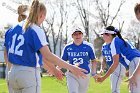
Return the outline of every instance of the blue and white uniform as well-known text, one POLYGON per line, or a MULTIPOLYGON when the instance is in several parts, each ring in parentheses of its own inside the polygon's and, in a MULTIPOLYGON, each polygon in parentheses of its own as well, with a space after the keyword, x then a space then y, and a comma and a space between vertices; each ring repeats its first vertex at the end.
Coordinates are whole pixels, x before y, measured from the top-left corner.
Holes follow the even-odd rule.
MULTIPOLYGON (((111 83, 111 87, 112 93, 120 93, 120 87, 121 81, 125 73, 126 69, 128 69, 128 66, 125 61, 123 57, 122 58, 120 54, 120 57, 119 62, 120 62, 118 66, 112 74, 111 73, 110 79, 111 83)), ((106 58, 106 62, 109 68, 113 63, 113 59, 111 53, 110 43, 108 44, 104 43, 102 47, 102 55, 106 58)))
POLYGON ((46 37, 44 32, 40 27, 35 24, 33 24, 26 29, 28 30, 24 31, 21 29, 23 29, 22 27, 24 23, 25 22, 21 22, 6 33, 5 44, 6 48, 8 51, 8 59, 13 65, 9 74, 9 83, 15 91, 19 91, 19 93, 22 91, 26 91, 29 90, 30 92, 31 93, 40 93, 40 88, 41 84, 40 79, 40 67, 43 63, 42 62, 42 57, 40 52, 39 49, 48 44, 46 40, 46 37), (29 88, 30 87, 32 88, 29 88))
MULTIPOLYGON (((6 79, 8 90, 8 92, 13 93, 14 93, 13 89, 9 86, 9 82, 8 77, 9 79, 8 74, 10 70, 10 66, 12 66, 11 64, 9 67, 9 63, 10 62, 6 63, 5 76, 6 76, 5 80, 6 79)), ((12 31, 12 28, 10 28, 6 31, 5 36, 5 40, 4 44, 7 54, 8 54, 8 51, 7 50, 9 49, 7 44, 6 43, 7 41, 8 43, 8 40, 7 35, 8 37, 7 33, 8 34, 11 29, 12 31)), ((4 55, 7 56, 8 56, 8 55, 4 55)))
MULTIPOLYGON (((127 64, 129 65, 129 73, 130 77, 136 68, 140 61, 140 51, 137 50, 130 42, 126 42, 127 44, 127 46, 125 46, 124 41, 118 37, 115 37, 111 43, 111 50, 112 56, 119 54, 120 55, 128 60, 129 60, 127 64)), ((133 86, 131 92, 129 93, 139 93, 140 91, 140 76, 138 76, 137 83, 137 87, 135 86, 133 86)))
POLYGON ((91 67, 90 62, 90 60, 94 60, 96 58, 94 52, 93 46, 92 44, 85 41, 84 41, 79 45, 78 46, 73 43, 73 42, 69 44, 67 44, 64 48, 62 55, 62 59, 69 62, 69 64, 70 64, 74 65, 79 64, 79 67, 84 69, 88 71, 86 74, 87 74, 87 77, 85 79, 81 78, 78 78, 70 72, 68 70, 67 75, 67 82, 69 93, 86 93, 86 92, 88 88, 90 77, 90 65, 91 67))

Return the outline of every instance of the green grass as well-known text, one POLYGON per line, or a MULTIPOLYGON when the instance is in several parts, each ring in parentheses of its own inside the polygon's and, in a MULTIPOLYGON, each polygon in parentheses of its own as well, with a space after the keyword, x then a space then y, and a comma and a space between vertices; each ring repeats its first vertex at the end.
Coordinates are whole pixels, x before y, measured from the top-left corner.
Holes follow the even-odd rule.
MULTIPOLYGON (((64 81, 59 81, 57 80, 53 77, 44 77, 43 76, 42 81, 41 93, 68 93, 65 78, 64 81)), ((88 91, 87 93, 111 93, 110 88, 110 82, 109 78, 102 83, 101 84, 97 83, 95 83, 93 78, 91 78, 91 79, 88 91)), ((5 80, 4 79, 0 79, 0 93, 8 93, 5 80)), ((121 93, 128 93, 127 83, 123 80, 121 86, 121 93)))

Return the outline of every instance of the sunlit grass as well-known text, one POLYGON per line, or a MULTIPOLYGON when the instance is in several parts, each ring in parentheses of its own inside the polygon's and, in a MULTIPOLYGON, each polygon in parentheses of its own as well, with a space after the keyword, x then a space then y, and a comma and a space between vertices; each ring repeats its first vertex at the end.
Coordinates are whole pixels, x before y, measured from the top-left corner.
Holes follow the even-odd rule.
MULTIPOLYGON (((65 78, 64 81, 59 81, 57 80, 53 77, 44 77, 43 76, 42 81, 41 93, 68 93, 65 78)), ((88 91, 87 93, 111 93, 110 88, 110 82, 109 78, 102 83, 101 84, 97 83, 95 83, 93 78, 91 78, 91 79, 88 91)), ((4 79, 0 79, 0 93, 8 93, 5 80, 4 79)), ((123 80, 121 86, 121 93, 128 93, 127 83, 123 80)))

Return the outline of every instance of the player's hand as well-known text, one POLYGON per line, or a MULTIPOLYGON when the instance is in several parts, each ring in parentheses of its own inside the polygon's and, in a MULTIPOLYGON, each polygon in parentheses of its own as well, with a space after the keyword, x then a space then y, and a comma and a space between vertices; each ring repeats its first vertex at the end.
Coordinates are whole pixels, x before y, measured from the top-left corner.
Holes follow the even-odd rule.
POLYGON ((128 77, 129 77, 129 71, 128 69, 125 73, 125 76, 128 77))
POLYGON ((52 70, 49 70, 48 73, 52 75, 53 75, 59 80, 63 80, 64 76, 63 77, 64 74, 60 69, 56 68, 52 70))
POLYGON ((78 67, 79 66, 71 65, 71 68, 69 69, 74 75, 77 76, 78 78, 82 77, 82 78, 85 78, 86 77, 86 74, 85 73, 87 73, 89 71, 86 70, 78 67), (84 72, 86 72, 84 73, 84 72))
POLYGON ((133 86, 137 86, 136 77, 135 76, 131 76, 128 78, 129 79, 125 81, 128 82, 129 82, 128 87, 131 91, 133 88, 133 86))
POLYGON ((93 75, 95 76, 92 75, 93 79, 94 77, 95 82, 97 82, 96 79, 100 77, 98 74, 93 75))
POLYGON ((106 79, 102 76, 97 76, 99 77, 95 80, 100 83, 101 83, 106 79))
POLYGON ((63 80, 64 76, 64 74, 60 69, 56 69, 55 72, 55 77, 59 80, 63 80))

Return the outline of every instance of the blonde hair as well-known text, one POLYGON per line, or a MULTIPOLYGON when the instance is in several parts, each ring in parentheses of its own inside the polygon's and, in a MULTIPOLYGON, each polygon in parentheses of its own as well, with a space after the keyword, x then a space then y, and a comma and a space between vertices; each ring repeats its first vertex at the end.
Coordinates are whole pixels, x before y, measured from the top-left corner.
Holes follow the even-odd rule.
POLYGON ((18 17, 18 22, 22 22, 21 21, 26 19, 27 15, 24 13, 27 12, 28 8, 28 5, 20 5, 17 10, 19 16, 18 17))
POLYGON ((134 10, 135 14, 140 13, 140 3, 136 3, 136 6, 135 4, 134 10))
POLYGON ((34 23, 37 24, 38 23, 38 19, 39 13, 41 13, 43 10, 46 14, 46 8, 44 4, 39 2, 39 0, 34 0, 31 5, 31 6, 30 10, 29 15, 24 25, 23 30, 26 31, 26 30, 30 25, 34 23))

